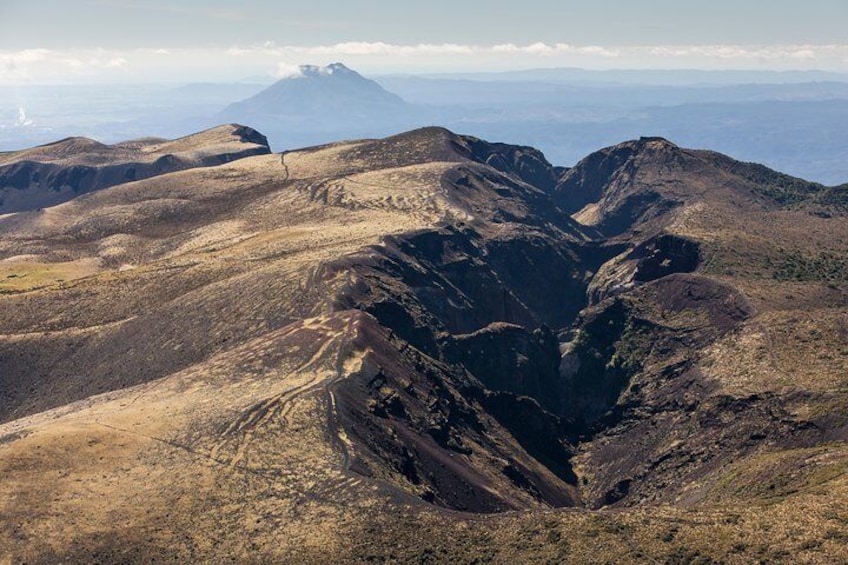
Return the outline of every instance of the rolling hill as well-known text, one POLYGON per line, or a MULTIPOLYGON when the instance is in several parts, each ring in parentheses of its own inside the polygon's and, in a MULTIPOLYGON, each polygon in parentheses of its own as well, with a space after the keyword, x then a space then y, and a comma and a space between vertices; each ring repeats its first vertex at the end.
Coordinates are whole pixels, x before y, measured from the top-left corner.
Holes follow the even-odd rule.
POLYGON ((324 563, 328 562, 827 563, 847 560, 848 438, 848 240, 845 187, 825 187, 709 151, 684 149, 663 138, 643 138, 601 149, 569 169, 552 166, 537 149, 495 143, 430 127, 393 136, 249 156, 214 166, 170 172, 81 195, 56 206, 0 216, 0 557, 14 562, 150 562, 154 560, 324 563))
POLYGON ((227 125, 175 140, 148 138, 107 145, 88 138, 75 137, 21 151, 0 153, 0 213, 16 212, 55 205, 91 191, 185 169, 217 165, 248 156, 271 152, 263 135, 248 127, 227 125))

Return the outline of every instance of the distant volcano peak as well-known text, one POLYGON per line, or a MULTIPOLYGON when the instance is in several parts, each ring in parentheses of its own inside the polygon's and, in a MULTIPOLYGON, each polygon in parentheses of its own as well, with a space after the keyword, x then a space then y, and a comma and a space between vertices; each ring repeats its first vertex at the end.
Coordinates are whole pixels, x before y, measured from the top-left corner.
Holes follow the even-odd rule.
POLYGON ((359 74, 341 63, 336 62, 325 66, 307 65, 302 65, 299 67, 302 76, 320 76, 343 75, 352 75, 359 76, 359 74))
POLYGON ((398 96, 387 91, 376 82, 365 77, 341 63, 333 63, 325 66, 302 65, 297 72, 281 79, 253 97, 232 104, 224 110, 220 116, 223 121, 255 124, 264 130, 285 130, 308 122, 310 131, 323 128, 336 128, 338 124, 355 122, 367 124, 408 109, 407 104, 398 96))

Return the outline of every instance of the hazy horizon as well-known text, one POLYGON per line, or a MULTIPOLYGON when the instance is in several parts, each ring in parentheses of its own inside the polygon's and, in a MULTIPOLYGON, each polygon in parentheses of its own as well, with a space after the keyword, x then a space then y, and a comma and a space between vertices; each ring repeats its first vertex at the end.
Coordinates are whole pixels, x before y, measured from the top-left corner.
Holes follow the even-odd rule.
POLYGON ((848 4, 834 0, 812 0, 801 5, 787 0, 773 2, 766 8, 752 1, 718 0, 699 7, 663 0, 637 4, 618 0, 597 4, 527 0, 518 8, 506 1, 456 3, 440 0, 428 4, 426 11, 410 1, 386 5, 373 1, 346 3, 335 0, 321 0, 305 5, 254 0, 233 6, 223 0, 131 3, 121 0, 33 1, 6 0, 0 8, 0 85, 180 81, 233 81, 255 76, 280 76, 299 64, 324 64, 340 61, 367 74, 411 73, 493 72, 543 68, 630 69, 821 71, 848 73, 848 48, 842 28, 848 16, 848 4))

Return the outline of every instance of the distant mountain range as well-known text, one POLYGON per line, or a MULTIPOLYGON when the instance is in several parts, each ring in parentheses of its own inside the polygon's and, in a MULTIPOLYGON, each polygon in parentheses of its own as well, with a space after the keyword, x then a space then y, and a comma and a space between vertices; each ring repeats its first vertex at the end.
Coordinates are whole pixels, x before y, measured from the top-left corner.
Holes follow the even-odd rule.
POLYGON ((423 126, 438 125, 475 136, 537 147, 554 163, 571 166, 592 149, 643 135, 661 136, 687 146, 712 148, 795 175, 833 186, 848 181, 848 81, 843 74, 814 72, 590 71, 575 69, 545 69, 499 73, 365 77, 338 62, 324 67, 307 65, 275 83, 260 76, 233 84, 199 83, 184 85, 133 85, 0 88, 0 150, 15 150, 65 137, 88 137, 108 144, 147 135, 175 138, 225 122, 244 123, 265 133, 273 150, 287 150, 341 140, 380 137, 423 126))
POLYGON ((786 84, 819 81, 837 81, 848 82, 848 73, 841 73, 822 71, 761 71, 741 70, 647 69, 627 69, 595 70, 564 67, 560 68, 545 68, 498 72, 444 73, 436 73, 423 76, 429 78, 464 79, 486 81, 535 81, 589 84, 601 84, 673 86, 759 84, 786 84))
POLYGON ((274 149, 288 149, 338 140, 377 137, 408 129, 436 124, 469 134, 540 147, 553 162, 571 165, 592 148, 643 135, 663 136, 691 146, 710 147, 828 184, 839 184, 848 179, 848 132, 838 126, 848 115, 848 84, 832 73, 726 73, 663 71, 638 73, 633 71, 599 72, 574 69, 554 69, 505 73, 417 77, 394 76, 372 81, 338 62, 325 67, 303 66, 293 75, 244 100, 228 106, 212 120, 246 123, 265 132, 274 149), (811 80, 827 79, 831 82, 797 83, 805 77, 811 80), (729 84, 734 80, 751 80, 750 84, 729 84), (678 81, 680 86, 665 86, 678 81))

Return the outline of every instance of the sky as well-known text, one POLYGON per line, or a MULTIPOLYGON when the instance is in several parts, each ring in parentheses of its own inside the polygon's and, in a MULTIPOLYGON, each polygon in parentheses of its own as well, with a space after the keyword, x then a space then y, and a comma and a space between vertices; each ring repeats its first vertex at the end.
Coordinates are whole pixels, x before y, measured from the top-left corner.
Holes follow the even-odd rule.
POLYGON ((302 0, 298 2, 261 0, 0 0, 0 84, 168 80, 236 80, 258 76, 281 76, 297 65, 340 61, 369 74, 512 70, 526 68, 575 67, 594 69, 675 69, 818 70, 848 72, 848 0, 584 0, 579 2, 568 0, 415 0, 302 0))

